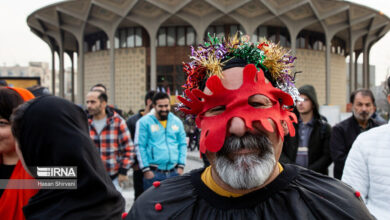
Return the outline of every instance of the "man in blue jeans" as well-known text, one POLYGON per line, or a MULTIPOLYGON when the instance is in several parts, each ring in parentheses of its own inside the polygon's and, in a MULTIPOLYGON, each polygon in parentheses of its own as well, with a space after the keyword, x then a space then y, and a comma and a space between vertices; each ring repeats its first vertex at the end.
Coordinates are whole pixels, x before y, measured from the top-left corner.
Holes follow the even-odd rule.
POLYGON ((138 145, 137 154, 137 158, 139 158, 139 165, 144 174, 144 190, 150 187, 154 181, 161 181, 168 178, 182 174, 185 165, 187 148, 186 137, 182 121, 172 113, 170 113, 170 101, 169 96, 165 93, 159 92, 154 95, 153 100, 154 111, 143 117, 138 122, 136 128, 135 141, 138 145))

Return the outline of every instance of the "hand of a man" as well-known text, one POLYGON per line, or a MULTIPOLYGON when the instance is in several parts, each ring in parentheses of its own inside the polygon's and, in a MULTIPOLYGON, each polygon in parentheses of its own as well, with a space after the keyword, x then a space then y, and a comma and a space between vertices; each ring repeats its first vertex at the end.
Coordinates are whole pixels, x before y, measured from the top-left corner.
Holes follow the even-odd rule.
POLYGON ((144 178, 146 179, 150 179, 154 178, 154 173, 151 171, 146 171, 144 174, 144 178))
POLYGON ((119 174, 118 177, 118 182, 120 186, 123 182, 128 181, 128 176, 127 175, 119 174))
POLYGON ((184 173, 184 169, 180 167, 177 168, 177 172, 180 176, 181 175, 184 173))

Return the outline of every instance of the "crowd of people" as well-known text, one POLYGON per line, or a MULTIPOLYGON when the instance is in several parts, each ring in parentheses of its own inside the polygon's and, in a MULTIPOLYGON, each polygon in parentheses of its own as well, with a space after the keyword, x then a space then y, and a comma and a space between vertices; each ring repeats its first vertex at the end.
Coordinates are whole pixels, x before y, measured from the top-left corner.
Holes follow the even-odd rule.
POLYGON ((108 104, 107 88, 101 83, 94 85, 86 95, 86 109, 82 108, 64 99, 49 95, 47 91, 37 87, 26 89, 0 86, 0 179, 9 179, 8 186, 0 190, 0 219, 206 219, 386 219, 390 217, 387 201, 390 190, 390 177, 387 173, 390 137, 388 125, 375 119, 375 98, 369 89, 358 89, 351 94, 352 116, 332 127, 321 113, 315 88, 309 84, 296 89, 292 69, 295 58, 283 47, 268 41, 253 43, 237 36, 227 39, 211 37, 207 43, 192 49, 190 62, 182 65, 188 77, 184 86, 185 94, 180 99, 179 109, 186 114, 185 118, 195 123, 200 132, 199 147, 200 154, 207 163, 203 168, 184 173, 186 162, 188 143, 182 119, 172 113, 170 96, 164 92, 150 91, 145 94, 145 108, 125 120, 121 110, 108 104), (25 186, 13 189, 11 180, 39 180, 44 178, 37 174, 36 167, 67 166, 77 167, 77 187, 73 189, 43 189, 25 186), (127 180, 132 169, 135 202, 130 211, 126 214, 122 186, 127 180), (334 162, 333 176, 329 176, 329 166, 334 162))

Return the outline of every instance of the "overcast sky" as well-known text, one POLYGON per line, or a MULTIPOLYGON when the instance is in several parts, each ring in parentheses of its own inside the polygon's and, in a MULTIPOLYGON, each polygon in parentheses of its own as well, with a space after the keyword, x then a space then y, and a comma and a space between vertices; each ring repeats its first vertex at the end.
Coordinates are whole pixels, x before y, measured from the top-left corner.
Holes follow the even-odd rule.
MULTIPOLYGON (((57 0, 1 0, 0 7, 0 65, 2 66, 6 65, 9 66, 18 64, 21 65, 28 65, 28 61, 43 61, 51 63, 51 53, 47 44, 30 31, 26 22, 27 16, 36 10, 45 6, 58 2, 57 0)), ((390 72, 390 33, 387 33, 382 39, 373 46, 370 57, 370 63, 376 66, 376 84, 378 84, 385 79, 386 75, 390 72)), ((349 2, 353 2, 367 6, 383 12, 390 17, 390 7, 389 0, 352 0, 349 2)), ((65 67, 70 66, 69 58, 65 55, 66 61, 65 67)))

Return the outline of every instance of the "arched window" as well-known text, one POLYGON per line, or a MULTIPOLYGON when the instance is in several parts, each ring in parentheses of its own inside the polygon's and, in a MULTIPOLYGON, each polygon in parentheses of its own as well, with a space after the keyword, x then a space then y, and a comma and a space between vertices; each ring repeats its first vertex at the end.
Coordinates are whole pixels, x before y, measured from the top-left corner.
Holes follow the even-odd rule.
MULTIPOLYGON (((84 50, 88 52, 92 52, 101 50, 105 50, 108 49, 108 42, 107 44, 108 39, 107 35, 102 31, 100 32, 99 32, 87 35, 84 38, 84 50)), ((119 46, 119 41, 118 44, 119 46)))
POLYGON ((196 35, 195 30, 191 27, 187 27, 186 30, 187 31, 186 34, 186 45, 194 45, 196 42, 196 35))
POLYGON ((196 42, 196 35, 195 31, 192 27, 188 26, 177 26, 175 27, 160 27, 157 38, 157 45, 161 47, 168 46, 177 46, 194 45, 196 42))
POLYGON ((232 36, 238 32, 243 35, 245 35, 246 34, 244 28, 243 29, 242 25, 238 25, 234 24, 233 25, 229 25, 229 35, 232 36))
POLYGON ((210 34, 211 36, 215 36, 214 35, 220 38, 227 36, 232 36, 238 32, 239 33, 244 35, 245 33, 244 29, 241 25, 237 24, 230 24, 226 25, 210 25, 207 29, 205 33, 204 39, 207 40, 208 40, 208 34, 210 34))
POLYGON ((323 50, 324 45, 322 41, 317 40, 317 41, 314 42, 313 47, 314 50, 323 50))
POLYGON ((306 41, 304 37, 302 36, 301 36, 297 38, 296 43, 296 45, 297 43, 296 48, 305 48, 306 41))
POLYGON ((158 34, 158 46, 165 46, 167 45, 166 41, 167 43, 166 36, 166 28, 160 28, 158 34))
POLYGON ((176 34, 175 27, 168 27, 167 30, 167 46, 175 46, 175 40, 176 34))
POLYGON ((186 38, 185 34, 186 32, 185 27, 178 27, 177 30, 177 45, 180 46, 184 46, 186 43, 186 38))
POLYGON ((135 38, 134 29, 132 28, 128 28, 128 35, 126 41, 127 39, 127 46, 130 47, 134 47, 135 45, 135 38))
POLYGON ((345 50, 346 46, 346 45, 345 41, 338 37, 334 37, 331 42, 332 52, 332 53, 336 53, 342 55, 344 55, 345 50))
POLYGON ((267 28, 266 26, 261 26, 257 28, 252 36, 251 41, 254 43, 260 41, 261 38, 267 38, 268 35, 267 28))
POLYGON ((214 35, 220 38, 225 36, 225 29, 223 25, 219 25, 215 26, 216 25, 212 25, 208 27, 206 32, 205 35, 205 39, 208 39, 208 34, 210 34, 211 36, 215 36, 214 35))
POLYGON ((289 34, 288 29, 284 27, 280 27, 279 36, 279 41, 281 46, 290 48, 291 46, 290 38, 289 34))

